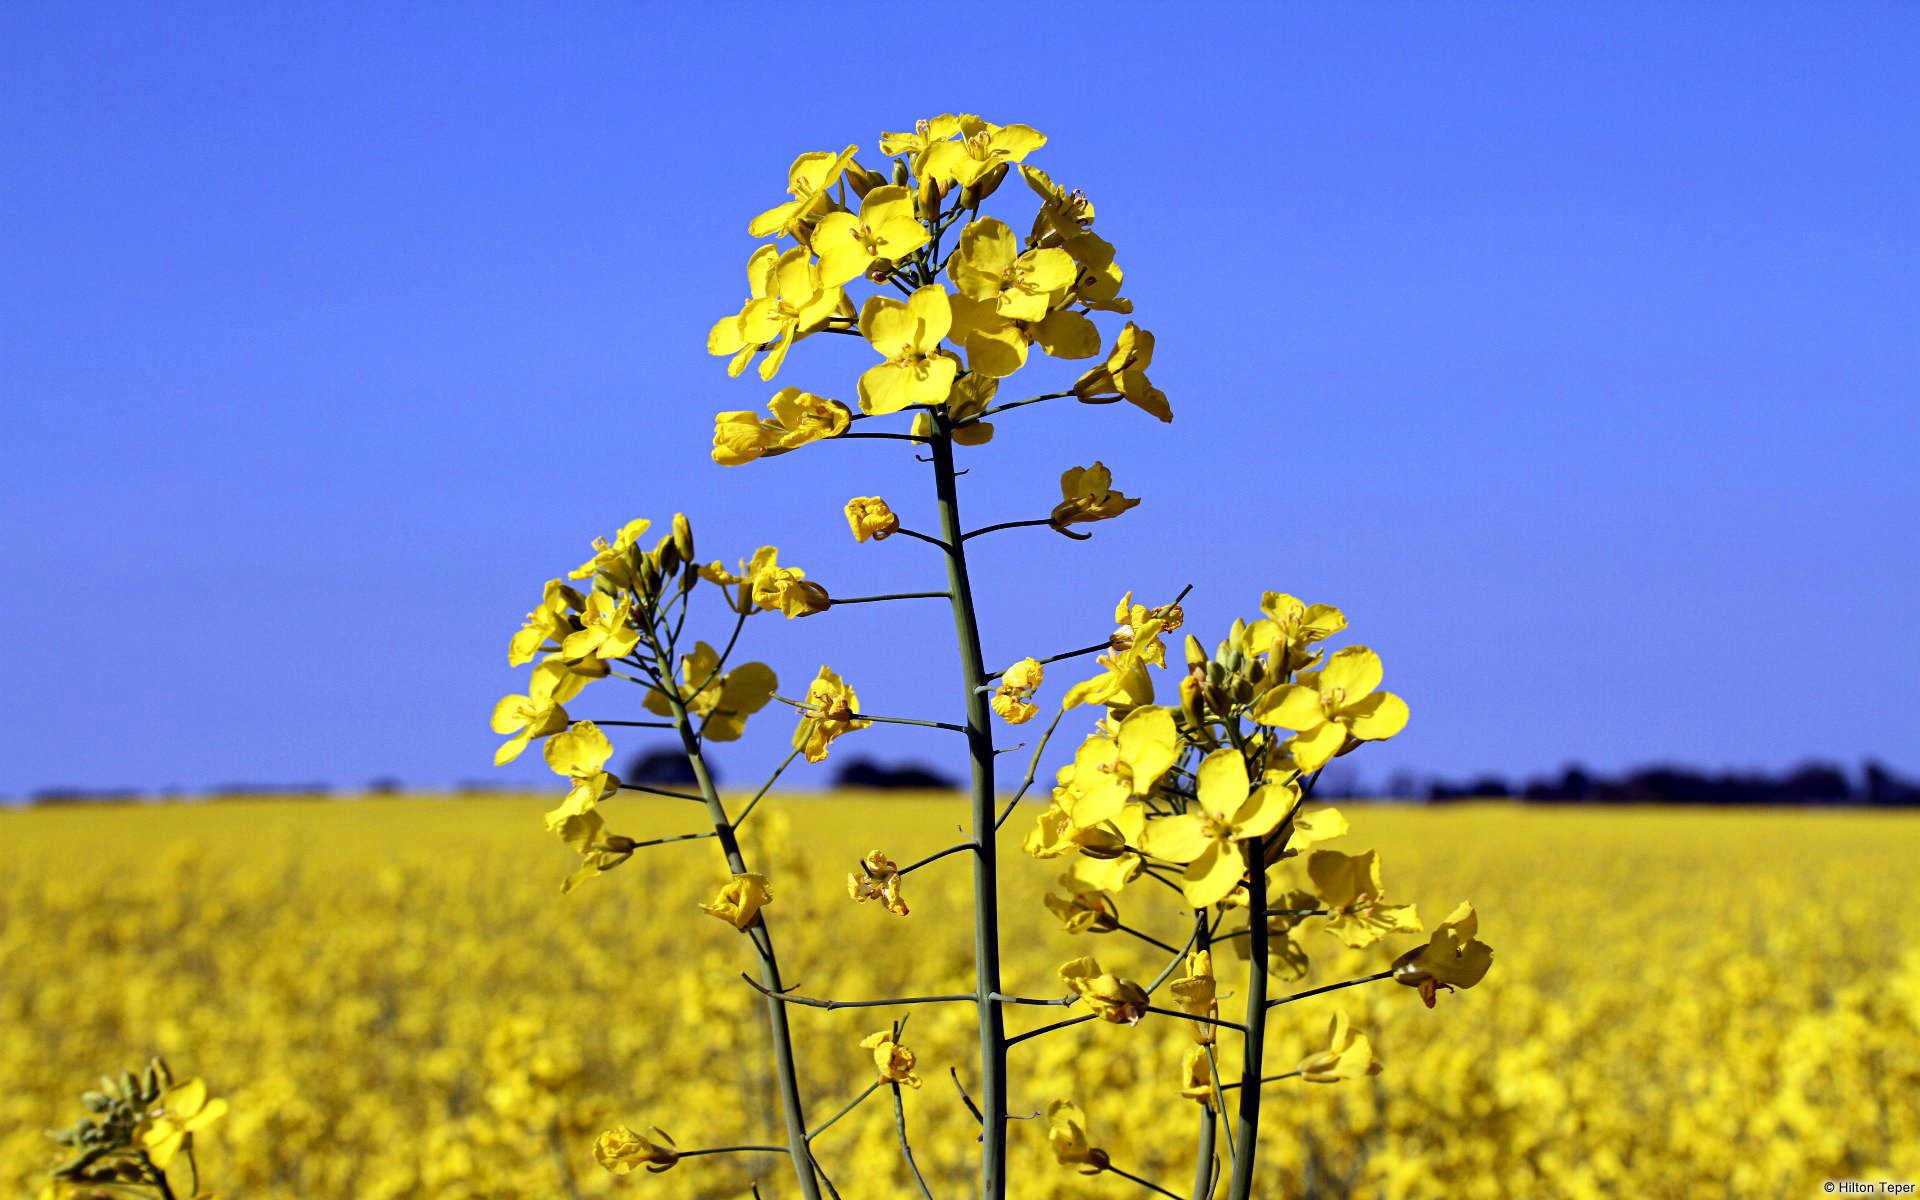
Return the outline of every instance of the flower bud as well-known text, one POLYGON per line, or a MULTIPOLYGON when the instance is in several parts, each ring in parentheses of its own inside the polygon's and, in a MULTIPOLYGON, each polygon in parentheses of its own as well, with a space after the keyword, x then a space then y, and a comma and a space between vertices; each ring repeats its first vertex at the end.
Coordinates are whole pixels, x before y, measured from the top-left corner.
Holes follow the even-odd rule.
POLYGON ((977 208, 981 202, 992 195, 998 188, 1008 172, 1008 165, 1002 162, 990 169, 972 184, 963 189, 961 203, 965 208, 977 208))
POLYGON ((690 524, 684 514, 677 513, 673 519, 673 539, 681 561, 685 563, 696 562, 694 542, 690 524))

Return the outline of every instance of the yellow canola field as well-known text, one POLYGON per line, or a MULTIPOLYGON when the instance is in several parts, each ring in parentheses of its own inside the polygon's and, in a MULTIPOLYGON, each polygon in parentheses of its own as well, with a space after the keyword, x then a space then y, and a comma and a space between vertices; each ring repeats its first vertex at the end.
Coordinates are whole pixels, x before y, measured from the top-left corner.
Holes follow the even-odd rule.
MULTIPOLYGON (((778 1140, 758 999, 738 978, 748 950, 731 927, 698 911, 725 876, 711 840, 657 847, 563 899, 556 886, 577 860, 540 827, 544 797, 42 809, 0 815, 0 1188, 33 1197, 53 1150, 39 1130, 71 1121, 93 1076, 160 1052, 231 1100, 231 1113, 199 1141, 207 1178, 227 1200, 631 1196, 790 1197, 786 1160, 770 1155, 686 1160, 666 1174, 612 1179, 591 1161, 591 1139, 610 1123, 664 1127, 683 1148, 778 1140)), ((1914 901, 1920 818, 1883 814, 1348 807, 1356 829, 1337 848, 1382 850, 1389 898, 1418 901, 1428 925, 1470 898, 1496 958, 1486 982, 1427 1011, 1411 989, 1377 983, 1277 1009, 1267 1060, 1285 1069, 1324 1041, 1330 1013, 1344 1005, 1387 1065, 1376 1079, 1327 1086, 1288 1081, 1268 1087, 1263 1197, 1811 1196, 1825 1179, 1920 1179, 1920 916, 1914 901)), ((957 855, 907 878, 908 917, 848 901, 843 880, 858 854, 879 847, 904 863, 951 842, 964 809, 957 799, 838 797, 770 800, 748 826, 748 853, 773 879, 772 921, 788 979, 806 993, 844 998, 971 989, 968 859, 957 855)), ((1189 1195, 1199 1108, 1176 1094, 1185 1025, 1152 1016, 1136 1028, 1090 1023, 1013 1049, 1013 1112, 1025 1116, 1072 1096, 1116 1165, 1189 1195)), ((1039 900, 1059 868, 1018 853, 1031 813, 1007 826, 1006 987, 1022 995, 1059 996, 1056 966, 1088 952, 1120 974, 1149 980, 1168 956, 1123 934, 1068 936, 1039 900)), ((975 1073, 970 1008, 919 1006, 905 1032, 926 1085, 906 1098, 914 1146, 937 1196, 966 1195, 974 1134, 947 1068, 975 1073)), ((794 1010, 807 1096, 817 1122, 873 1078, 859 1040, 895 1012, 794 1010)), ((817 1148, 846 1200, 911 1195, 884 1092, 821 1136, 817 1148)), ((1148 1194, 1113 1176, 1086 1178, 1052 1162, 1042 1119, 1016 1121, 1012 1139, 1017 1196, 1118 1198, 1148 1194)), ((1379 969, 1412 939, 1356 953, 1315 932, 1310 986, 1379 969)), ((699 829, 697 806, 621 798, 615 829, 641 837, 699 829)), ((1137 882, 1122 899, 1123 919, 1168 941, 1185 941, 1174 893, 1137 882)), ((1221 953, 1222 990, 1243 992, 1242 964, 1221 953)), ((1058 1008, 1012 1012, 1014 1030, 1058 1019, 1058 1008)))

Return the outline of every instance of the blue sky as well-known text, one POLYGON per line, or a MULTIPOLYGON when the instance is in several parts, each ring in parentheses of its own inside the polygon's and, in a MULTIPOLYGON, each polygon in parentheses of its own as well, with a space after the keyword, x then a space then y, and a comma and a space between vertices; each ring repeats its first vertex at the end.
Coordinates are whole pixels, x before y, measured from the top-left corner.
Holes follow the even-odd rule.
MULTIPOLYGON (((940 564, 916 542, 853 545, 838 510, 848 495, 883 493, 917 526, 932 520, 925 470, 885 443, 844 443, 729 472, 706 458, 713 412, 760 405, 772 389, 704 354, 705 328, 742 298, 747 217, 776 201, 795 153, 859 142, 949 109, 1037 125, 1052 139, 1034 161, 1096 201, 1178 417, 1168 428, 1131 409, 1044 405, 1010 416, 972 463, 968 509, 980 522, 1044 514, 1062 468, 1100 457, 1145 504, 1083 545, 1031 530, 979 542, 990 658, 1049 653, 1098 639, 1122 590, 1159 598, 1193 583, 1189 614, 1206 641, 1271 587, 1342 605, 1415 713, 1400 741, 1353 760, 1365 777, 1670 762, 1773 769, 1811 757, 1920 769, 1920 644, 1913 600, 1920 262, 1920 11, 1908 5, 1442 5, 997 9, 898 35, 897 8, 572 6, 13 6, 0 15, 0 422, 0 623, 5 629, 0 791, 304 782, 542 780, 538 760, 494 773, 486 713, 513 684, 503 645, 542 584, 629 516, 692 513, 707 557, 774 542, 841 595, 938 586, 940 564)), ((854 681, 871 711, 942 718, 956 709, 945 612, 925 602, 750 625, 750 645, 795 691, 826 661, 854 681)), ((780 380, 849 399, 861 347, 801 345, 780 380)), ((958 764, 944 733, 865 734, 869 753, 958 764)), ((789 721, 772 715, 726 764, 741 783, 780 753, 789 721)))

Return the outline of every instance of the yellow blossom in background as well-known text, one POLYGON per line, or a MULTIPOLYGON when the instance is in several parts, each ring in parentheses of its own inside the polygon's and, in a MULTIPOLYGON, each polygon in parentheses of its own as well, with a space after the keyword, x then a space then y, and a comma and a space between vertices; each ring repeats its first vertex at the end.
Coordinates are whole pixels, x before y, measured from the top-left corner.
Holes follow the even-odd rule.
POLYGON ((617 1125, 596 1137, 593 1148, 594 1158, 605 1170, 616 1176, 630 1174, 635 1168, 643 1167, 650 1173, 661 1173, 673 1167, 679 1160, 679 1153, 673 1147, 673 1139, 656 1126, 650 1130, 664 1145, 658 1144, 636 1133, 625 1125, 617 1125))
POLYGON ((880 851, 875 850, 863 857, 859 870, 848 873, 847 886, 850 898, 861 903, 877 899, 886 910, 900 916, 908 916, 909 909, 901 894, 900 872, 896 863, 880 851))
POLYGON ((937 285, 917 288, 905 302, 883 295, 870 296, 860 312, 859 331, 885 361, 865 371, 858 383, 861 411, 871 415, 889 414, 914 405, 936 405, 945 403, 958 370, 955 358, 939 349, 951 326, 952 316, 947 293, 937 285))
POLYGON ((1199 811, 1159 818, 1148 823, 1144 848, 1151 856, 1187 865, 1181 885, 1188 902, 1198 909, 1227 898, 1244 876, 1248 865, 1240 843, 1243 839, 1264 836, 1279 825, 1298 801, 1298 791, 1289 784, 1267 784, 1253 787, 1244 761, 1237 750, 1218 750, 1203 759, 1197 771, 1196 791, 1199 811))
POLYGON ((1379 1074, 1383 1065, 1374 1057, 1369 1038, 1351 1028, 1347 1012, 1342 1008, 1331 1019, 1328 1049, 1312 1054, 1300 1062, 1298 1070, 1303 1081, 1317 1083, 1331 1083, 1379 1074))
POLYGON ((1166 396, 1149 382, 1145 369, 1151 364, 1154 347, 1153 335, 1129 321, 1117 337, 1104 363, 1082 375, 1073 386, 1073 393, 1085 402, 1108 402, 1123 399, 1164 422, 1172 422, 1172 414, 1166 396))
POLYGON ((772 899, 767 877, 757 873, 736 873, 721 889, 714 900, 700 905, 702 910, 743 930, 753 923, 758 914, 772 899))
POLYGON ((880 1080, 892 1084, 904 1084, 916 1089, 921 1087, 922 1080, 913 1070, 917 1060, 913 1052, 898 1042, 892 1029, 874 1033, 861 1041, 861 1048, 871 1051, 880 1080))
POLYGON ((825 284, 806 250, 797 247, 782 254, 773 246, 763 246, 754 253, 748 264, 750 296, 738 314, 720 319, 709 332, 708 347, 710 354, 730 358, 728 373, 737 377, 760 349, 770 350, 759 369, 760 379, 772 379, 793 343, 823 326, 840 308, 845 299, 842 288, 825 284))
POLYGON ((560 890, 565 895, 583 882, 613 869, 629 860, 637 847, 633 838, 607 832, 604 820, 591 804, 577 806, 571 800, 547 815, 548 827, 581 856, 582 865, 563 880, 560 890))
POLYGON ((1091 1146, 1087 1135, 1085 1116, 1078 1106, 1070 1101, 1061 1100, 1050 1103, 1047 1110, 1049 1147, 1058 1163, 1080 1167, 1082 1174, 1097 1174, 1106 1169, 1111 1160, 1105 1151, 1091 1146))
POLYGON ((1329 850, 1315 850, 1308 859, 1308 871, 1314 891, 1331 914, 1325 928, 1349 947, 1364 948, 1391 934, 1419 933, 1422 929, 1415 904, 1385 904, 1378 855, 1372 849, 1356 856, 1329 850))
POLYGON ((824 398, 790 386, 775 394, 767 403, 773 418, 765 420, 751 410, 723 412, 716 415, 712 457, 719 465, 736 466, 761 458, 779 456, 816 441, 837 437, 848 430, 852 413, 838 401, 824 398))
POLYGON ((1070 468, 1061 478, 1062 502, 1052 510, 1051 521, 1057 526, 1094 522, 1113 518, 1137 506, 1141 501, 1127 496, 1112 488, 1112 472, 1097 460, 1092 466, 1070 468))
POLYGON ((750 222, 748 230, 751 237, 762 238, 792 231, 797 223, 818 217, 833 206, 828 192, 852 163, 858 146, 850 145, 838 154, 822 151, 802 153, 791 164, 788 175, 788 193, 793 198, 762 213, 750 222))
POLYGON ((1404 954, 1392 966, 1394 981, 1417 989, 1426 1007, 1433 1008, 1438 991, 1471 988, 1483 979, 1492 964, 1492 949, 1477 939, 1477 915, 1471 903, 1462 902, 1434 931, 1428 943, 1404 954))
POLYGON ((899 519, 881 497, 855 497, 846 503, 845 512, 851 530, 857 542, 863 543, 870 539, 883 540, 900 528, 899 519))
POLYGON ((860 214, 834 211, 821 218, 810 237, 811 248, 818 257, 822 280, 829 285, 844 284, 861 276, 877 261, 898 261, 928 243, 931 235, 917 218, 913 192, 905 187, 888 185, 874 188, 864 198, 860 214))
POLYGON ((156 1166, 164 1169, 187 1144, 192 1135, 205 1129, 226 1114, 229 1104, 222 1098, 209 1099, 204 1081, 193 1077, 167 1088, 140 1133, 140 1142, 156 1166))
POLYGON ((1070 961, 1059 968, 1057 974, 1070 990, 1083 999, 1093 1013, 1102 1019, 1117 1024, 1135 1025, 1144 1017, 1150 1002, 1145 990, 1138 984, 1105 971, 1093 957, 1083 957, 1070 961))
POLYGON ((801 710, 801 718, 793 736, 792 746, 802 751, 807 761, 816 763, 825 760, 831 741, 849 732, 871 727, 872 722, 859 719, 857 694, 834 672, 823 665, 817 678, 811 683, 801 710))
POLYGON ((994 711, 1010 724, 1022 724, 1031 719, 1038 710, 1029 697, 1044 683, 1044 668, 1039 661, 1029 657, 1017 662, 1002 674, 999 686, 991 697, 990 705, 994 711))
POLYGON ((1303 673, 1295 684, 1282 684, 1258 699, 1251 714, 1260 723, 1297 731, 1289 746, 1295 762, 1305 771, 1315 770, 1343 749, 1349 737, 1360 741, 1383 740, 1402 731, 1408 720, 1408 706, 1396 695, 1377 691, 1384 674, 1379 657, 1366 647, 1352 646, 1331 654, 1318 671, 1303 673))

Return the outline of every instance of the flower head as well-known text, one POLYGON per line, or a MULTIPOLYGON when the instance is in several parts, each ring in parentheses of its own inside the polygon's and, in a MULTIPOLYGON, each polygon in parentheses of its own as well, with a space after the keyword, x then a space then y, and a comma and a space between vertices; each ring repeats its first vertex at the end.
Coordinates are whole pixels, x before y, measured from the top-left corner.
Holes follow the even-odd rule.
POLYGON ((1150 1002, 1145 990, 1138 984, 1104 971, 1093 957, 1083 957, 1068 962, 1058 969, 1059 978, 1072 991, 1086 1001, 1091 1011, 1102 1019, 1117 1024, 1135 1025, 1144 1017, 1150 1002))
POLYGON ((885 185, 868 190, 858 215, 843 211, 830 212, 821 218, 810 235, 809 244, 818 258, 822 281, 830 285, 844 284, 866 273, 876 261, 899 261, 929 242, 931 235, 917 217, 914 193, 905 186, 885 185))
POLYGON ((728 373, 736 377, 762 348, 770 351, 759 367, 760 379, 772 379, 794 342, 822 327, 840 309, 846 298, 842 287, 824 283, 807 250, 799 246, 782 253, 772 246, 761 246, 748 261, 750 295, 738 314, 719 319, 708 333, 709 353, 730 358, 728 373))
POLYGON ((1215 1026, 1209 1021, 1218 1017, 1217 986, 1209 950, 1197 950, 1187 955, 1185 976, 1171 983, 1170 990, 1178 1007, 1193 1016, 1210 1019, 1191 1023, 1191 1030, 1197 1043, 1204 1045, 1215 1042, 1215 1026))
POLYGON ((954 356, 939 349, 953 322, 947 292, 933 284, 916 289, 905 301, 878 295, 868 298, 860 313, 859 331, 885 361, 866 370, 858 384, 862 412, 874 415, 890 413, 915 405, 939 405, 946 401, 959 368, 954 356))
POLYGON ((896 863, 877 849, 862 858, 859 870, 848 873, 847 884, 850 897, 857 902, 864 903, 870 900, 878 900, 886 910, 900 916, 908 915, 909 910, 901 895, 900 871, 896 863))
POLYGON ((825 759, 832 741, 848 732, 871 727, 872 722, 861 719, 857 712, 857 694, 835 672, 824 666, 809 688, 801 713, 801 719, 793 737, 793 747, 801 750, 808 761, 817 763, 825 759))
POLYGON ((904 1084, 917 1089, 921 1086, 922 1080, 913 1070, 917 1059, 913 1052, 897 1041, 893 1029, 874 1033, 861 1041, 861 1047, 872 1052, 874 1062, 881 1081, 897 1085, 904 1084))
POLYGON ((790 166, 787 190, 792 199, 760 214, 749 225, 749 236, 760 238, 794 231, 795 226, 811 218, 817 218, 833 206, 829 191, 847 169, 854 164, 855 145, 849 145, 842 152, 818 151, 800 154, 790 166))
POLYGON ((1349 947, 1364 948, 1391 934, 1421 932, 1422 928, 1415 904, 1385 904, 1378 855, 1373 849, 1354 856, 1331 850, 1314 850, 1306 862, 1313 889, 1329 913, 1327 929, 1349 947))
POLYGON ((1051 515, 1052 522, 1057 528, 1079 523, 1088 523, 1114 518, 1141 503, 1112 488, 1111 471, 1101 462, 1097 461, 1089 467, 1072 467, 1061 476, 1062 502, 1055 507, 1051 515))
POLYGON ((1237 887, 1247 870, 1247 859, 1240 843, 1245 839, 1264 836, 1280 824, 1298 801, 1298 790, 1290 783, 1264 783, 1255 788, 1239 750, 1221 749, 1206 756, 1197 768, 1197 811, 1159 818, 1147 824, 1144 847, 1151 856, 1187 865, 1181 886, 1189 903, 1199 909, 1224 900, 1237 887))
POLYGON ((141 1124, 140 1140, 143 1147, 156 1166, 164 1169, 181 1150, 187 1146, 192 1135, 219 1120, 228 1110, 227 1100, 219 1098, 209 1099, 204 1081, 194 1077, 172 1085, 162 1093, 141 1124))
POLYGON ((638 1167, 643 1167, 650 1173, 661 1173, 673 1167, 679 1160, 680 1155, 674 1147, 673 1139, 657 1126, 650 1129, 665 1145, 658 1144, 622 1125, 617 1125, 596 1137, 593 1150, 595 1158, 604 1169, 615 1175, 627 1175, 638 1167))
POLYGON ((1428 943, 1402 955, 1393 964, 1393 978, 1397 982, 1417 989, 1427 1007, 1433 1008, 1438 991, 1471 988, 1483 978, 1491 965, 1492 951, 1488 945, 1477 940, 1477 916, 1471 903, 1462 903, 1434 931, 1428 943))
POLYGON ((863 543, 870 539, 882 541, 900 528, 899 518, 881 497, 856 497, 846 502, 845 511, 852 532, 857 542, 863 543))
POLYGON ((1087 1137, 1085 1115, 1072 1101, 1061 1100, 1050 1103, 1047 1110, 1049 1125, 1048 1135, 1049 1145, 1057 1161, 1061 1164, 1079 1166, 1082 1174, 1096 1174, 1106 1170, 1111 1159, 1104 1150, 1091 1146, 1087 1137))
POLYGON ((766 419, 751 411, 732 411, 716 414, 712 458, 721 465, 736 466, 763 457, 778 456, 815 441, 836 437, 848 430, 852 413, 841 403, 790 386, 775 394, 767 405, 773 417, 766 419))
POLYGON ((1183 1058, 1181 1080, 1180 1095, 1211 1107, 1214 1099, 1214 1079, 1211 1062, 1205 1045, 1195 1045, 1187 1050, 1183 1058))
POLYGON ((1000 685, 990 699, 990 707, 1010 724, 1019 725, 1031 720, 1039 710, 1030 698, 1044 680, 1044 669, 1041 663, 1030 657, 1021 660, 1002 673, 1000 685))
POLYGON ((1402 730, 1408 721, 1408 707, 1398 695, 1376 691, 1384 675, 1380 658, 1366 647, 1350 646, 1330 655, 1319 670, 1300 674, 1296 683, 1278 685, 1255 702, 1251 715, 1258 723, 1297 731, 1288 744, 1295 763, 1301 771, 1314 771, 1345 749, 1349 738, 1361 741, 1388 739, 1402 730))
POLYGON ((700 905, 703 911, 726 921, 743 930, 753 923, 758 914, 772 899, 767 876, 754 873, 737 873, 721 888, 714 901, 700 905))
POLYGON ((1316 1083, 1331 1083, 1379 1074, 1383 1065, 1374 1057, 1369 1039, 1363 1034, 1351 1028, 1347 1013, 1341 1009, 1332 1017, 1328 1049, 1310 1055, 1299 1063, 1298 1071, 1304 1081, 1316 1083))
POLYGON ((1105 362, 1082 375, 1071 389, 1085 403, 1107 403, 1123 399, 1165 422, 1172 422, 1172 414, 1165 395, 1149 382, 1145 369, 1151 364, 1154 348, 1154 336, 1130 321, 1117 336, 1105 362))

